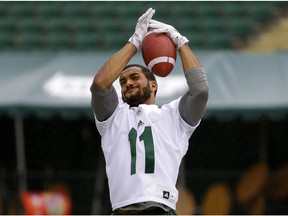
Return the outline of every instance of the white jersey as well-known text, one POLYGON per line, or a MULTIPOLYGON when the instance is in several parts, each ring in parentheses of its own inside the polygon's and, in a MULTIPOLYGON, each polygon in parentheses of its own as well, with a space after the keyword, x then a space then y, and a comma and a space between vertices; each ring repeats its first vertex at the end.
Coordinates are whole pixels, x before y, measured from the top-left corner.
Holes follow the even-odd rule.
POLYGON ((155 105, 148 105, 142 104, 137 107, 130 108, 128 104, 120 102, 112 115, 108 120, 101 122, 97 121, 96 116, 96 126, 102 138, 102 148, 104 153, 106 164, 106 171, 108 178, 110 197, 113 210, 136 203, 151 201, 161 203, 175 210, 178 197, 178 192, 175 186, 177 180, 180 163, 188 148, 188 140, 197 126, 193 127, 187 124, 180 116, 178 108, 180 98, 172 102, 159 108, 155 105))

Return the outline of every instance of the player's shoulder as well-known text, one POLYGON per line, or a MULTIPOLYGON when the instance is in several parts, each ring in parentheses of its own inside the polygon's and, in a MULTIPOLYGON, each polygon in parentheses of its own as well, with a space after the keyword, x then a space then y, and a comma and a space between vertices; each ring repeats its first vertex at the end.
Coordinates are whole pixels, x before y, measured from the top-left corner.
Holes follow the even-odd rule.
POLYGON ((180 101, 180 96, 179 98, 172 101, 166 104, 162 105, 161 109, 164 110, 178 110, 180 101))

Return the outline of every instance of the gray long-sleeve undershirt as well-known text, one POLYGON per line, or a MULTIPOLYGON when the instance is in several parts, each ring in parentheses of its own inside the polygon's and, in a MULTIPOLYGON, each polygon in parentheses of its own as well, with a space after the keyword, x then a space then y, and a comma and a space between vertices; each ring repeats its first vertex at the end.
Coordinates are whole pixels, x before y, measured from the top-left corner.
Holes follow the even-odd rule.
MULTIPOLYGON (((203 116, 205 112, 206 105, 208 97, 208 85, 207 78, 205 72, 203 68, 195 68, 190 71, 185 72, 185 76, 189 89, 182 97, 179 104, 179 112, 181 116, 188 124, 193 126, 198 124, 198 123, 203 116)), ((95 114, 98 121, 103 121, 108 119, 112 115, 116 108, 119 102, 116 90, 113 86, 103 90, 97 89, 92 85, 90 89, 92 94, 91 105, 92 109, 95 114)))

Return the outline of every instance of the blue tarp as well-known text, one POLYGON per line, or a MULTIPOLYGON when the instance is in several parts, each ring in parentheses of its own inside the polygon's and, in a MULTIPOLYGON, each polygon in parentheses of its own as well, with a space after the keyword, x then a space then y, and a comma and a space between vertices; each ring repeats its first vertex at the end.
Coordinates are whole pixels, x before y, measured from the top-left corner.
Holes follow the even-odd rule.
MULTIPOLYGON (((56 115, 70 118, 82 116, 91 116, 90 103, 90 93, 89 89, 94 75, 101 66, 113 53, 93 52, 7 52, 1 52, 0 57, 0 115, 18 116, 35 115, 46 118, 56 115)), ((281 118, 288 115, 288 53, 250 53, 227 51, 197 51, 195 52, 205 68, 208 77, 210 93, 207 110, 206 117, 216 117, 221 119, 244 118, 254 119, 264 115, 273 118, 281 118)), ((160 106, 182 95, 187 89, 179 57, 178 55, 175 67, 170 76, 163 78, 158 77, 159 89, 156 103, 160 106)), ((139 52, 130 62, 144 64, 139 52)), ((119 85, 116 80, 115 85, 119 92, 119 85)))

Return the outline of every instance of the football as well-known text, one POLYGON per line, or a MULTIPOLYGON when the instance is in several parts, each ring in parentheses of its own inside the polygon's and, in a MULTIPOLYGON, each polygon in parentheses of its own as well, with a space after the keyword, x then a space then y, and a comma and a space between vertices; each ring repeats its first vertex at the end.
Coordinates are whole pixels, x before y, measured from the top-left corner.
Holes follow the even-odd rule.
POLYGON ((158 33, 148 32, 144 38, 142 42, 142 56, 145 63, 149 70, 150 70, 156 75, 162 77, 164 77, 170 74, 173 69, 176 62, 176 48, 172 40, 164 33, 158 33))

